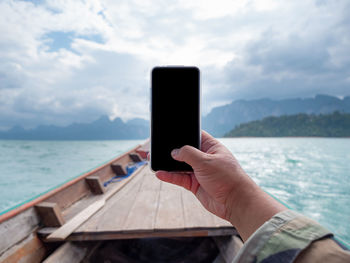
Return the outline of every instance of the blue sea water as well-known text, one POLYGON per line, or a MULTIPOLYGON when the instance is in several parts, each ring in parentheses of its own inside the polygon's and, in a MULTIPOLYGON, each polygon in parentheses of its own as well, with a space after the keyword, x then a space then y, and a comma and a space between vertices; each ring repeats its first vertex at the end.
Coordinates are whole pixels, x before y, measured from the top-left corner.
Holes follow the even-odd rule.
POLYGON ((322 138, 226 138, 220 141, 228 147, 238 160, 245 171, 266 191, 284 203, 290 208, 310 217, 329 229, 339 237, 350 244, 350 139, 322 138))
MULTIPOLYGON (((306 138, 225 138, 219 140, 230 149, 248 174, 266 191, 293 209, 302 213, 314 219, 331 230, 346 242, 350 243, 350 139, 306 138)), ((0 212, 8 209, 99 165, 115 157, 142 142, 134 140, 110 141, 8 141, 0 140, 0 212)))
POLYGON ((63 183, 114 158, 141 143, 142 140, 97 141, 30 141, 0 140, 0 213, 14 206, 63 183))

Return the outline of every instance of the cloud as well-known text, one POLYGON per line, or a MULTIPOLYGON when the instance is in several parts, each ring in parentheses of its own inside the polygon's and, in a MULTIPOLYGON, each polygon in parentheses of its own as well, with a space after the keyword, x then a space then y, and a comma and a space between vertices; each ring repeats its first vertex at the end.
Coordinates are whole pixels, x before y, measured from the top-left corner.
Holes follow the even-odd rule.
POLYGON ((269 16, 265 22, 265 26, 255 39, 248 41, 238 57, 232 60, 225 66, 224 72, 225 83, 221 90, 214 90, 207 95, 215 100, 224 102, 229 98, 233 99, 270 97, 275 98, 300 97, 309 97, 321 93, 342 96, 350 94, 350 84, 349 80, 350 72, 350 53, 348 52, 350 47, 349 4, 345 2, 337 2, 337 5, 326 2, 316 2, 313 6, 310 0, 305 3, 298 3, 288 6, 290 10, 285 14, 283 10, 278 14, 269 16), (272 23, 276 20, 280 23, 272 23))
POLYGON ((337 1, 303 0, 283 2, 272 0, 216 1, 206 1, 114 0, 69 1, 65 0, 30 1, 6 0, 0 2, 0 102, 0 129, 19 124, 30 127, 40 124, 66 125, 74 121, 89 122, 103 114, 128 119, 135 117, 148 118, 149 72, 154 65, 167 65, 171 64, 196 65, 201 68, 203 80, 203 109, 205 114, 214 106, 225 104, 235 99, 264 97, 281 98, 303 96, 313 96, 319 92, 338 96, 349 95, 350 71, 350 56, 348 51, 350 46, 350 5, 344 0, 337 1))

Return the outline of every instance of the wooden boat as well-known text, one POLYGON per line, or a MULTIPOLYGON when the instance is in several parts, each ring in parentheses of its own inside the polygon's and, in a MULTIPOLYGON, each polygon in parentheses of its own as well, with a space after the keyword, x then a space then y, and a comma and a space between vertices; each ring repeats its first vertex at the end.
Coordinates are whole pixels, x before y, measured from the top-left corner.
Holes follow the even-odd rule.
POLYGON ((242 245, 241 241, 234 227, 227 222, 206 211, 197 200, 193 194, 179 187, 159 181, 145 163, 149 145, 145 143, 136 147, 105 164, 70 181, 12 210, 0 215, 0 262, 165 262, 231 262, 234 256, 242 245), (137 169, 130 176, 132 168, 137 169))

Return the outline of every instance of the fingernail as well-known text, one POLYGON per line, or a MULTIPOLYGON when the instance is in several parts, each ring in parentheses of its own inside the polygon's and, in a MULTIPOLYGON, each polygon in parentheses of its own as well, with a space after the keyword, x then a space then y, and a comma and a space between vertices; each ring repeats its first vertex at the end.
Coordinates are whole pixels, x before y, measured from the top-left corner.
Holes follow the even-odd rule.
POLYGON ((179 149, 173 149, 171 152, 172 157, 176 157, 178 155, 179 149))

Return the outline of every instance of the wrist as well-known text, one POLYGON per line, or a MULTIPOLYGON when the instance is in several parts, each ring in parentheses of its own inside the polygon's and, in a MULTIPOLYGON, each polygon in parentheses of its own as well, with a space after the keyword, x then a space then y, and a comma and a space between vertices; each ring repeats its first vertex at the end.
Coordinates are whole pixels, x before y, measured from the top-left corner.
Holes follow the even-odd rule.
POLYGON ((247 240, 251 234, 252 234, 263 224, 276 214, 287 209, 282 205, 266 193, 252 180, 245 174, 245 177, 239 185, 231 191, 226 203, 226 219, 234 226, 240 234, 243 240, 247 240))
MULTIPOLYGON (((235 225, 240 225, 240 222, 244 216, 247 210, 248 210, 253 206, 254 200, 258 197, 255 197, 260 190, 258 186, 249 178, 247 178, 240 183, 236 185, 231 191, 226 201, 226 220, 230 221, 232 225, 237 226, 235 225)), ((248 177, 247 175, 244 176, 248 177)))

